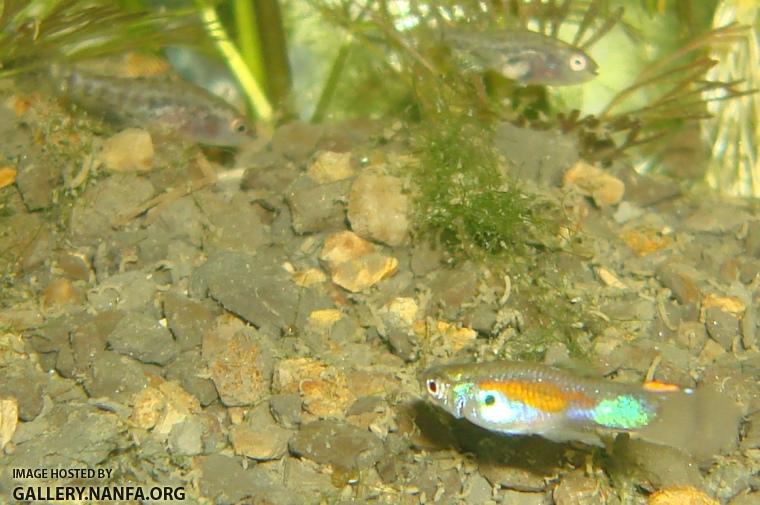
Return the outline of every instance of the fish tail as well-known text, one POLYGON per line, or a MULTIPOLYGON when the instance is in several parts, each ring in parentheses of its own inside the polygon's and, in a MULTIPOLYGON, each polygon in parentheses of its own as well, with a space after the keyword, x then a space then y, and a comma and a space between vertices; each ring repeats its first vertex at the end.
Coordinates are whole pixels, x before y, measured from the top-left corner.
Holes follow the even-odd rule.
POLYGON ((648 424, 636 430, 636 437, 652 443, 674 447, 689 453, 698 459, 706 459, 719 453, 736 443, 741 412, 737 405, 729 398, 708 388, 704 388, 688 393, 682 392, 661 394, 655 418, 648 424))

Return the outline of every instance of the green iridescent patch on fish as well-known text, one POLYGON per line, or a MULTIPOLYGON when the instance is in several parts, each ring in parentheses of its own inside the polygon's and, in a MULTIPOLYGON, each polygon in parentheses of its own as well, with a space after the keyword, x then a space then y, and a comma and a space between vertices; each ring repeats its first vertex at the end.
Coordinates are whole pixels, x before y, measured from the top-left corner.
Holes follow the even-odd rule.
POLYGON ((631 395, 621 395, 613 399, 603 400, 599 402, 592 412, 592 419, 599 425, 610 428, 625 429, 634 429, 646 426, 652 421, 654 414, 642 400, 631 395))

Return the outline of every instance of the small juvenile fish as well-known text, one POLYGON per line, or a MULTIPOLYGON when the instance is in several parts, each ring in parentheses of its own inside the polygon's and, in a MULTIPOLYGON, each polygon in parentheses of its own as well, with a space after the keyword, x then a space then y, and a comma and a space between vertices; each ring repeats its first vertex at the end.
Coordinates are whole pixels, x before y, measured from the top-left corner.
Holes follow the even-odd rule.
POLYGON ((737 407, 729 400, 720 396, 657 382, 634 385, 580 377, 564 371, 543 365, 503 361, 484 363, 441 366, 430 369, 423 374, 423 385, 432 401, 457 418, 464 418, 481 427, 504 434, 534 434, 558 442, 576 440, 593 445, 602 445, 598 432, 635 432, 651 442, 674 446, 693 453, 716 452, 726 444, 732 428, 736 430, 739 417, 737 407), (722 410, 716 424, 711 417, 715 408, 722 410))
POLYGON ((164 132, 175 133, 190 140, 204 144, 219 146, 236 146, 253 139, 253 130, 247 119, 221 99, 196 86, 183 82, 152 78, 126 78, 94 75, 74 68, 56 65, 50 71, 57 93, 89 110, 103 112, 107 117, 127 126, 158 129, 164 132))
POLYGON ((584 51, 557 39, 539 33, 526 30, 513 31, 505 30, 471 31, 452 29, 444 32, 444 40, 449 43, 455 56, 466 65, 479 71, 490 70, 497 72, 510 79, 526 84, 561 86, 583 83, 594 78, 597 74, 597 64, 584 51))

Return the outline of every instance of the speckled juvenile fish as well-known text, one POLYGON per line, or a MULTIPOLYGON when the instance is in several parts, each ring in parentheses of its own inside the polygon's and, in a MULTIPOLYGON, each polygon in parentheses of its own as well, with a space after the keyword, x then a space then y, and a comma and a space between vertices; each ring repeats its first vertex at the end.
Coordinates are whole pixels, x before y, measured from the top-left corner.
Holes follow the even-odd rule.
POLYGON ((506 434, 535 434, 554 441, 576 440, 600 446, 599 431, 634 432, 653 442, 674 446, 694 453, 703 450, 716 452, 727 443, 724 436, 734 429, 733 436, 737 434, 738 409, 731 401, 719 395, 680 389, 674 385, 652 382, 636 385, 579 377, 561 370, 541 365, 503 361, 484 363, 441 366, 430 369, 423 374, 423 385, 430 399, 455 417, 464 418, 481 427, 506 434), (715 408, 722 410, 718 420, 714 415, 715 408))
POLYGON ((87 109, 104 113, 107 117, 124 125, 158 130, 179 135, 190 140, 204 144, 220 146, 236 146, 253 139, 253 130, 247 119, 221 99, 196 86, 183 82, 152 78, 125 78, 95 75, 70 67, 55 64, 49 71, 57 92, 61 95, 87 109))
POLYGON ((597 75, 597 64, 582 50, 557 39, 539 33, 526 30, 494 30, 480 31, 457 29, 451 29, 444 32, 444 39, 450 46, 455 56, 465 65, 480 71, 491 70, 524 84, 562 86, 582 83, 592 79, 597 75))

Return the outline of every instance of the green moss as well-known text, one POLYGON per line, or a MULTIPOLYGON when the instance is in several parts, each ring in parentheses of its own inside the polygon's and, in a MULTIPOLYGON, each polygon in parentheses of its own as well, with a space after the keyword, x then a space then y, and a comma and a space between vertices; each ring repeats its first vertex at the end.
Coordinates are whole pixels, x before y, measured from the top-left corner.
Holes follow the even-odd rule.
POLYGON ((491 146, 491 133, 489 128, 472 118, 460 118, 439 114, 416 139, 420 153, 420 163, 414 174, 418 189, 417 200, 417 219, 418 231, 435 234, 455 256, 477 256, 481 253, 493 254, 520 249, 533 233, 534 226, 540 219, 531 198, 524 194, 515 183, 507 183, 500 170, 498 157, 491 146))

